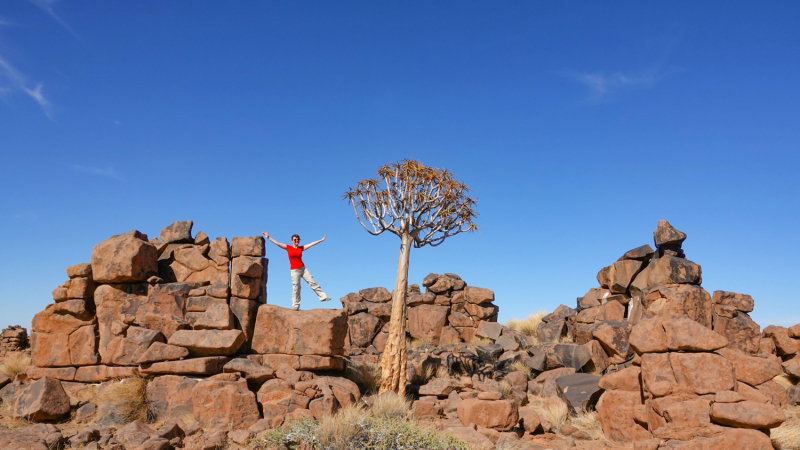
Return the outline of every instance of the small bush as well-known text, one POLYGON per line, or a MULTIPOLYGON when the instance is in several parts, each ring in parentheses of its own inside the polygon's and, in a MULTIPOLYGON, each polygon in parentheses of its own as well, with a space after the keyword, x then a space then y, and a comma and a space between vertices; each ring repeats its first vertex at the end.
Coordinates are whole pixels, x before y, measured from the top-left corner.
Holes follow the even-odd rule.
POLYGON ((377 393, 380 387, 382 375, 380 365, 367 362, 355 363, 348 362, 344 376, 357 384, 364 393, 369 394, 373 394, 377 393))
POLYGON ((99 422, 110 425, 121 425, 137 420, 144 422, 152 422, 155 417, 147 397, 147 381, 140 377, 130 377, 117 380, 104 389, 96 399, 98 407, 97 417, 99 422))
POLYGON ((13 352, 7 354, 0 365, 0 373, 9 377, 9 378, 14 379, 16 375, 25 371, 32 363, 30 355, 20 352, 13 352))
POLYGON ((779 450, 800 450, 800 406, 788 406, 783 409, 787 419, 781 426, 770 430, 770 436, 773 446, 779 450))
POLYGON ((375 413, 360 406, 349 406, 339 411, 336 415, 323 418, 320 423, 307 419, 286 424, 279 429, 269 431, 252 439, 251 443, 253 450, 264 450, 282 446, 292 449, 298 448, 304 442, 305 448, 317 450, 416 450, 422 448, 430 450, 469 450, 469 446, 455 437, 438 433, 415 422, 404 418, 379 416, 375 413))
POLYGON ((561 336, 556 342, 560 344, 565 343, 572 343, 576 342, 574 336, 570 335, 564 335, 566 336, 561 336))
POLYGON ((506 326, 533 338, 528 340, 528 344, 531 346, 538 344, 537 336, 538 328, 542 321, 542 318, 546 316, 547 312, 540 311, 531 315, 524 319, 519 320, 517 319, 512 319, 507 322, 506 326))

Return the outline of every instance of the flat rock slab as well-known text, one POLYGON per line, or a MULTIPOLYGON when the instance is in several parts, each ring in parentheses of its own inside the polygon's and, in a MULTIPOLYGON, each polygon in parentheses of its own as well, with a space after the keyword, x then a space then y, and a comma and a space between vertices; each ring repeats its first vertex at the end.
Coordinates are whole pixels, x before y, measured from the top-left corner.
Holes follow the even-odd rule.
POLYGON ((261 305, 258 310, 252 344, 252 348, 256 353, 270 354, 315 355, 328 356, 341 355, 344 350, 344 339, 347 332, 347 315, 345 309, 332 310, 322 309, 316 309, 304 311, 297 311, 272 305, 261 305))
POLYGON ((736 403, 713 403, 711 410, 711 419, 715 422, 724 425, 740 428, 749 428, 756 429, 777 427, 786 420, 786 416, 780 408, 770 404, 762 404, 750 401, 745 401, 736 403))
POLYGON ((195 358, 185 360, 158 362, 150 364, 142 364, 139 370, 140 374, 145 375, 172 374, 195 375, 214 375, 222 372, 224 364, 228 362, 229 358, 222 356, 195 358))
POLYGON ((596 403, 602 391, 598 385, 600 376, 583 373, 577 373, 560 377, 555 380, 563 400, 575 411, 579 411, 592 404, 596 403))
POLYGON ((244 333, 240 330, 178 330, 168 339, 168 344, 184 347, 188 349, 191 355, 196 356, 227 356, 235 354, 244 342, 245 338, 244 333))

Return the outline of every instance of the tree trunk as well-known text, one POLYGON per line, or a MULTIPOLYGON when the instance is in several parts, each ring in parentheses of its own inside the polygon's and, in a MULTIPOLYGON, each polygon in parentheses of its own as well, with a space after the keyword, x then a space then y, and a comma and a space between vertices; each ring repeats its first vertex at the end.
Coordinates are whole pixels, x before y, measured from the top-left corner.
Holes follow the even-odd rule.
POLYGON ((406 348, 406 325, 407 321, 406 310, 406 293, 408 282, 408 266, 412 239, 407 229, 405 229, 401 238, 401 244, 390 324, 390 330, 381 361, 382 379, 379 392, 382 393, 390 390, 396 391, 401 398, 405 398, 407 361, 406 348))

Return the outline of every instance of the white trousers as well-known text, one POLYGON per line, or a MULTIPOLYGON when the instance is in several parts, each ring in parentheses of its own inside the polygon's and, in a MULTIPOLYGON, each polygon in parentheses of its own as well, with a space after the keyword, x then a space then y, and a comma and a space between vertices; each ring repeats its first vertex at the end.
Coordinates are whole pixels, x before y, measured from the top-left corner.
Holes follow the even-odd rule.
POLYGON ((314 279, 310 272, 305 266, 297 269, 291 270, 291 276, 293 288, 292 295, 292 301, 293 307, 299 307, 301 300, 301 295, 300 293, 301 289, 300 282, 301 278, 305 280, 320 299, 321 300, 328 298, 325 293, 314 279))

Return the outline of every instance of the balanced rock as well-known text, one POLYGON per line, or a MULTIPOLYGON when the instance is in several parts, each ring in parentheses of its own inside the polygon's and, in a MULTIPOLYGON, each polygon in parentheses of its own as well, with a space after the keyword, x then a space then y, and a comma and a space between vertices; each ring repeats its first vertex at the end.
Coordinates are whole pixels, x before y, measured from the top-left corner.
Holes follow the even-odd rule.
POLYGON ((657 228, 654 232, 654 241, 657 247, 668 246, 668 245, 675 246, 680 246, 687 237, 685 233, 677 230, 666 220, 659 220, 657 228))

